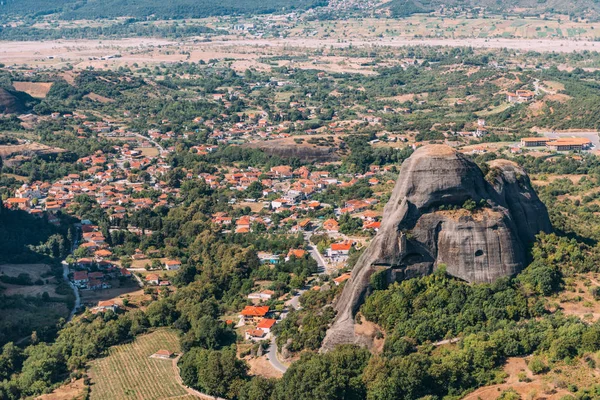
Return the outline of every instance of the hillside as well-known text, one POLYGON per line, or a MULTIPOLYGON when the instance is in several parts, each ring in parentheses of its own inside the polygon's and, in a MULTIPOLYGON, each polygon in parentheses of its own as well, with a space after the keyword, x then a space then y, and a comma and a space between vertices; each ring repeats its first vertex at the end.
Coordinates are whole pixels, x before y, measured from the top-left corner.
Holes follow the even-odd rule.
POLYGON ((15 94, 8 91, 4 89, 0 88, 0 113, 8 113, 6 114, 15 113, 20 113, 26 111, 26 106, 15 94))
POLYGON ((168 2, 164 2, 153 0, 148 1, 132 0, 110 0, 106 1, 92 0, 83 2, 71 0, 62 0, 51 2, 36 0, 7 0, 0 3, 0 14, 17 16, 28 15, 40 15, 60 13, 63 19, 83 19, 112 18, 126 16, 137 18, 144 18, 152 16, 161 19, 184 18, 199 18, 213 16, 239 14, 264 14, 279 11, 301 10, 327 4, 327 0, 273 0, 267 1, 249 0, 242 2, 227 0, 216 2, 205 0, 179 0, 168 2))

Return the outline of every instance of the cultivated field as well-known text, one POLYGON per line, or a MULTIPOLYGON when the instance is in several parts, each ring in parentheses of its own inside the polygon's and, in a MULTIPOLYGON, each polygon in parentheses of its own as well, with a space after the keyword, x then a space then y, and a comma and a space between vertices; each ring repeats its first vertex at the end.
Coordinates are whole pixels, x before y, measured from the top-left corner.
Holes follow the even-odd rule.
POLYGON ((184 387, 179 384, 177 373, 173 360, 150 358, 157 350, 165 349, 176 353, 180 351, 178 338, 175 332, 167 329, 161 329, 152 333, 138 337, 133 343, 112 347, 107 357, 93 361, 89 373, 92 379, 91 394, 91 400, 109 400, 134 399, 145 400, 178 398, 192 398, 184 387))
POLYGON ((36 98, 45 98, 47 94, 51 88, 53 82, 13 82, 13 86, 17 91, 21 91, 26 93, 36 98))

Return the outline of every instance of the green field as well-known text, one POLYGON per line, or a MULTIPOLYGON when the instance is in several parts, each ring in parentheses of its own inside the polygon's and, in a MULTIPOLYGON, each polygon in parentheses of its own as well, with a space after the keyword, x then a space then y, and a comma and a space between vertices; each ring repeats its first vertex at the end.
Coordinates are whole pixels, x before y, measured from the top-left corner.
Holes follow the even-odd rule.
POLYGON ((180 351, 178 336, 173 330, 161 329, 152 333, 138 337, 133 343, 112 347, 109 351, 109 356, 91 362, 90 374, 92 378, 91 393, 91 400, 141 399, 145 400, 177 398, 179 399, 192 398, 178 382, 172 360, 149 358, 152 354, 161 349, 166 349, 176 353, 180 351))

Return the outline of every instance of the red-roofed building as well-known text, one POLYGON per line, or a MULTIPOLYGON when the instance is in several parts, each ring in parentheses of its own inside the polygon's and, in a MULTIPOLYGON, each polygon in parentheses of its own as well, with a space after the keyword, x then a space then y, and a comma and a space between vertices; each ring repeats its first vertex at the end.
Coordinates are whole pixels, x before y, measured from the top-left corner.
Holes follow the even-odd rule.
POLYGON ((246 331, 245 336, 246 340, 260 340, 264 338, 265 338, 266 334, 263 330, 259 329, 248 329, 250 330, 246 331))
POLYGON ((290 249, 286 257, 286 261, 287 261, 293 256, 298 259, 298 258, 302 258, 306 255, 306 251, 302 249, 290 249))
POLYGON ((351 275, 350 273, 345 273, 334 279, 333 280, 335 284, 335 285, 339 285, 349 279, 350 279, 351 275))
POLYGON ((165 261, 165 268, 168 270, 177 270, 181 268, 181 262, 177 260, 169 260, 165 261))
POLYGON ((328 256, 333 258, 334 257, 347 257, 351 248, 352 248, 353 244, 353 242, 349 241, 344 241, 346 242, 337 243, 333 243, 328 250, 328 256))
POLYGON ((264 318, 257 325, 257 329, 263 330, 266 334, 270 333, 272 327, 276 324, 276 320, 272 319, 264 318))
POLYGON ((87 271, 75 271, 73 275, 73 283, 78 286, 86 286, 89 280, 87 271))
POLYGON ((255 322, 265 317, 269 312, 269 306, 246 306, 241 313, 241 317, 244 318, 245 322, 255 322))

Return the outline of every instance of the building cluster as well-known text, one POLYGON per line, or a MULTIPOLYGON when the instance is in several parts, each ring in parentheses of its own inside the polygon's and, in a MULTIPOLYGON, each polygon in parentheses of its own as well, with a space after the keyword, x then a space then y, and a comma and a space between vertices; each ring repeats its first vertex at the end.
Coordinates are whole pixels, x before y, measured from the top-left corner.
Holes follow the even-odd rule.
POLYGON ((587 150, 592 147, 592 141, 589 139, 581 137, 561 137, 557 138, 539 137, 529 137, 521 139, 521 147, 545 147, 551 150, 558 151, 576 151, 587 150))

